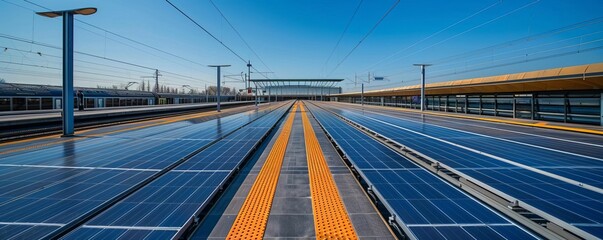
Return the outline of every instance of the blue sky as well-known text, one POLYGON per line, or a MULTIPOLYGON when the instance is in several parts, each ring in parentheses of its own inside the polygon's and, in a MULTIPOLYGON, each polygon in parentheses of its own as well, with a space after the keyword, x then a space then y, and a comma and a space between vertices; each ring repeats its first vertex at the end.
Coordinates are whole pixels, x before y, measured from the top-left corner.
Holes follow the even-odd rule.
MULTIPOLYGON (((297 1, 279 0, 212 0, 265 64, 261 62, 229 26, 209 0, 190 1, 171 0, 175 4, 242 57, 250 60, 257 70, 272 78, 347 78, 341 85, 346 92, 359 89, 353 83, 355 74, 365 79, 368 73, 385 77, 385 81, 373 82, 366 87, 371 89, 418 84, 419 71, 412 63, 435 63, 428 70, 428 82, 434 82, 599 62, 603 61, 603 19, 596 19, 602 16, 603 2, 599 0, 490 0, 444 1, 438 0, 400 1, 394 9, 358 47, 343 61, 345 57, 396 1, 392 0, 336 1, 314 0, 297 1), (337 48, 333 49, 358 5, 358 10, 337 48), (590 20, 581 26, 567 27, 590 20)), ((76 22, 76 51, 166 71, 160 82, 174 87, 189 85, 199 88, 215 82, 215 70, 203 66, 209 64, 232 64, 225 74, 237 75, 246 70, 245 63, 162 0, 93 0, 87 1, 29 0, 39 5, 52 9, 66 9, 92 6, 98 8, 98 13, 91 16, 76 16, 77 19, 181 57, 181 59, 117 37, 98 29, 76 22)), ((0 0, 0 47, 8 48, 0 53, 0 77, 12 82, 60 84, 60 50, 29 43, 31 41, 57 46, 61 46, 61 19, 47 19, 33 13, 43 8, 22 0, 0 0)), ((130 81, 140 81, 142 76, 152 76, 152 70, 76 54, 75 85, 80 86, 105 86, 125 84, 130 81)), ((243 84, 228 78, 226 85, 241 88, 243 84)), ((254 78, 263 76, 253 74, 254 78)))

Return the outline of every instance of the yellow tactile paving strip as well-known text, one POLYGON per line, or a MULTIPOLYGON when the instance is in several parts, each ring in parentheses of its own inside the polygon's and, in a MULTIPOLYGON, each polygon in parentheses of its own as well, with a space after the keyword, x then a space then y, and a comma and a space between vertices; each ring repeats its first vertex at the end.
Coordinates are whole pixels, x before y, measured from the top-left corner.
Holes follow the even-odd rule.
POLYGON ((343 202, 339 194, 338 189, 332 176, 317 138, 302 104, 301 107, 303 125, 309 173, 312 205, 314 216, 314 221, 316 236, 317 239, 359 239, 354 229, 343 202))
MULTIPOLYGON (((56 139, 56 141, 46 143, 38 144, 11 149, 3 151, 0 151, 0 155, 18 152, 54 145, 67 142, 76 141, 81 139, 85 139, 89 137, 102 137, 111 134, 151 127, 161 125, 203 117, 221 114, 217 112, 212 111, 208 112, 197 113, 159 119, 155 119, 146 121, 144 120, 125 124, 128 125, 136 125, 112 131, 89 135, 81 135, 98 129, 93 128, 85 130, 77 131, 76 134, 84 137, 82 138, 61 138, 60 134, 51 135, 47 136, 8 142, 0 144, 0 147, 9 146, 14 144, 31 142, 48 139, 56 139)), ((221 113, 227 113, 233 111, 237 111, 237 108, 230 108, 221 111, 221 113)))
POLYGON ((296 111, 297 112, 298 102, 293 107, 290 114, 285 123, 268 156, 248 194, 228 234, 227 239, 262 239, 264 234, 274 197, 283 161, 291 132, 296 111))
POLYGON ((603 135, 603 131, 597 130, 588 129, 576 127, 561 126, 557 125, 551 125, 547 122, 539 122, 533 123, 502 119, 480 117, 476 116, 468 116, 457 114, 450 114, 439 112, 426 111, 424 112, 412 109, 406 109, 390 107, 380 106, 373 106, 375 107, 382 108, 390 110, 393 109, 397 111, 406 112, 421 113, 429 115, 439 116, 446 117, 467 119, 491 122, 508 124, 524 126, 530 127, 534 127, 550 129, 584 133, 600 135, 603 135))

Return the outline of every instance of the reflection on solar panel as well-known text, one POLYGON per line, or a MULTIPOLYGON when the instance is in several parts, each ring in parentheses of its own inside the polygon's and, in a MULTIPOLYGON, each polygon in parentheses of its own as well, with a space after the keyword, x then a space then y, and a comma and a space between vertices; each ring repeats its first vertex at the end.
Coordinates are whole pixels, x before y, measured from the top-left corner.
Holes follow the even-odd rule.
POLYGON ((407 233, 419 239, 495 239, 531 239, 535 237, 465 193, 407 159, 399 155, 380 143, 343 122, 325 111, 315 107, 309 106, 315 116, 355 167, 400 223, 407 233))
MULTIPOLYGON (((517 199, 523 207, 561 225, 565 228, 586 236, 603 238, 603 194, 563 181, 558 178, 551 177, 480 153, 484 148, 478 147, 481 141, 491 147, 491 141, 478 136, 436 127, 431 125, 414 123, 368 112, 358 114, 350 111, 332 108, 332 110, 351 120, 402 144, 464 174, 463 177, 479 183, 488 189, 511 200, 517 199), (473 151, 438 140, 442 133, 448 140, 480 150, 473 151)), ((567 164, 554 157, 543 167, 537 166, 543 162, 537 159, 523 157, 512 150, 515 146, 507 147, 505 142, 498 142, 499 153, 515 162, 519 162, 535 166, 544 170, 558 168, 555 173, 563 172, 564 176, 571 177, 584 170, 580 168, 572 169, 572 166, 582 166, 586 165, 598 168, 602 163, 598 161, 581 159, 568 160, 567 164)), ((601 176, 590 175, 584 175, 581 179, 591 181, 595 187, 600 184, 601 176)), ((522 152, 527 154, 534 151, 533 148, 523 148, 522 152)), ((543 154, 543 160, 548 161, 551 154, 543 154)))
MULTIPOLYGON (((243 113, 198 123, 180 122, 147 128, 108 136, 78 140, 47 147, 38 148, 34 151, 24 151, 3 156, 0 166, 0 190, 0 194, 0 238, 4 238, 4 232, 19 231, 19 234, 10 235, 11 238, 35 238, 52 235, 76 222, 80 219, 93 213, 120 196, 126 196, 134 187, 142 185, 160 172, 215 140, 256 119, 271 112, 264 110, 243 113)), ((146 231, 149 236, 166 234, 160 231, 146 231)), ((144 234, 144 231, 121 231, 126 234, 144 234)), ((106 231, 102 233, 117 234, 118 231, 106 231)))
POLYGON ((151 239, 155 237, 171 238, 178 237, 192 222, 198 213, 203 209, 252 150, 284 114, 287 108, 283 107, 274 111, 229 135, 189 159, 174 169, 163 175, 103 212, 65 236, 64 239, 80 239, 95 235, 104 238, 106 234, 115 234, 115 238, 128 239, 129 235, 124 234, 137 234, 143 238, 151 239))
MULTIPOLYGON (((575 180, 579 179, 583 184, 601 185, 603 182, 603 175, 590 174, 577 177, 574 170, 581 171, 575 167, 585 167, 603 170, 603 159, 599 157, 603 155, 603 149, 599 148, 589 156, 550 148, 532 145, 510 140, 504 140, 495 137, 428 124, 390 117, 379 114, 371 113, 365 113, 366 116, 393 124, 399 127, 416 130, 421 129, 420 132, 429 136, 436 136, 440 139, 467 147, 483 153, 492 154, 500 158, 505 159, 549 172, 553 169, 557 169, 556 174, 575 180)), ((427 138, 427 136, 422 136, 422 138, 427 138)))

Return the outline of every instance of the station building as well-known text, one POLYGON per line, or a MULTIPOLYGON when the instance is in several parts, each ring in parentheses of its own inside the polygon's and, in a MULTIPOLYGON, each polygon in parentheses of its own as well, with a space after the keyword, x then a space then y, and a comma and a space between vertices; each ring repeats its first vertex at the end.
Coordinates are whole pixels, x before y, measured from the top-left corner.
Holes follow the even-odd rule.
MULTIPOLYGON (((536 120, 597 125, 603 125, 603 63, 592 64, 502 75, 425 84, 426 110, 529 119, 536 120)), ((420 85, 408 86, 368 91, 364 91, 364 104, 420 109, 420 85)), ((361 103, 361 91, 330 95, 330 101, 361 103)))

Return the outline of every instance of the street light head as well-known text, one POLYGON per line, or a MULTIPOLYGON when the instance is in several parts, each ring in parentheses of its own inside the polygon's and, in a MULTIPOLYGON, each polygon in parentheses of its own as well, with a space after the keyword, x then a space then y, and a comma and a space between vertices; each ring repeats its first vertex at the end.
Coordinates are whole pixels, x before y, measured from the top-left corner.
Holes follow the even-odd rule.
POLYGON ((93 14, 97 12, 97 8, 78 8, 80 9, 76 9, 59 11, 39 12, 35 13, 39 15, 51 18, 62 16, 67 12, 71 13, 75 15, 79 14, 80 15, 89 15, 93 14))
POLYGON ((208 65, 208 67, 229 67, 232 65, 208 65))
POLYGON ((413 66, 432 66, 432 64, 413 64, 413 66))
POLYGON ((75 14, 86 15, 91 15, 97 12, 97 8, 82 8, 73 10, 71 11, 75 14))
POLYGON ((41 16, 52 18, 58 17, 63 15, 63 12, 61 11, 54 11, 50 12, 37 12, 35 13, 41 16))

